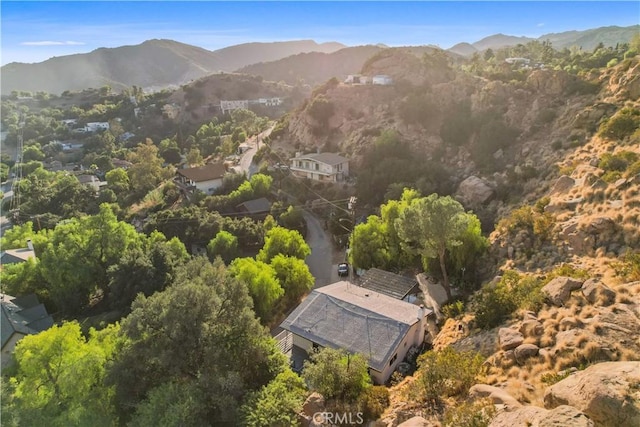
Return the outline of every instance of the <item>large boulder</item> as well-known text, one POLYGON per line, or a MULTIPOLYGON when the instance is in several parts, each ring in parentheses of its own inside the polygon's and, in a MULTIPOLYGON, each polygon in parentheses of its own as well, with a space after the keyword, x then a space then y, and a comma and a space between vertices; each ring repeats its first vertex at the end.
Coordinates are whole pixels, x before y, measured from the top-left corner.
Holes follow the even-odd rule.
POLYGON ((517 330, 510 328, 500 328, 498 333, 499 339, 499 345, 502 350, 509 350, 514 349, 520 345, 524 342, 524 338, 522 334, 517 330))
POLYGON ((533 406, 524 406, 510 412, 501 412, 491 422, 490 427, 517 427, 521 426, 538 427, 594 427, 594 422, 588 418, 585 414, 570 406, 560 406, 551 410, 533 406))
POLYGON ((636 426, 640 425, 640 373, 640 362, 606 362, 593 365, 568 377, 548 388, 544 396, 544 404, 546 408, 555 408, 561 405, 570 405, 583 412, 598 425, 605 427, 636 426))
POLYGON ((597 279, 590 279, 585 281, 581 288, 584 296, 592 305, 597 303, 603 305, 608 306, 614 303, 616 298, 616 292, 601 281, 597 279))
POLYGON ((525 360, 532 357, 537 356, 539 351, 539 347, 533 344, 522 344, 516 347, 514 351, 516 360, 517 360, 518 364, 523 364, 525 360))
POLYGON ((581 288, 583 281, 569 277, 561 276, 553 279, 542 288, 542 292, 551 302, 553 304, 557 306, 563 306, 570 296, 572 291, 581 288))
POLYGON ((575 185, 575 180, 567 175, 563 175, 557 179, 552 189, 551 190, 551 194, 561 193, 565 193, 575 185))
POLYGON ((484 180, 476 176, 470 176, 461 182, 458 188, 457 194, 463 199, 463 201, 471 205, 478 206, 488 201, 494 194, 494 189, 484 180))
POLYGON ((396 427, 428 427, 432 426, 432 423, 420 416, 415 416, 403 422, 396 427))
POLYGON ((500 388, 484 384, 476 384, 469 389, 469 398, 474 399, 489 398, 493 404, 505 405, 508 409, 514 409, 523 405, 504 390, 500 388))

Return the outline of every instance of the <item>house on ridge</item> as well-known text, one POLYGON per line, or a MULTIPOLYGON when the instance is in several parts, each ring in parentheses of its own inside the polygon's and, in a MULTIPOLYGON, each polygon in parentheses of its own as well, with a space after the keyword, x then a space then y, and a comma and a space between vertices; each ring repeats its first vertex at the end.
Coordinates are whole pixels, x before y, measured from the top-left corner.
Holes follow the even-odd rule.
POLYGON ((192 189, 196 189, 201 191, 208 195, 213 194, 216 190, 222 186, 223 178, 226 173, 226 169, 223 163, 212 163, 204 166, 191 168, 179 169, 176 172, 176 178, 183 184, 192 189))
POLYGON ((346 158, 334 153, 317 153, 313 154, 299 154, 295 157, 291 159, 290 171, 296 176, 310 179, 322 182, 342 182, 345 178, 349 176, 349 160, 346 158))
MULTIPOLYGON (((330 285, 313 290, 301 304, 286 318, 281 327, 292 335, 292 355, 303 356, 320 347, 343 349, 352 354, 356 353, 361 354, 368 359, 370 375, 375 383, 384 384, 410 351, 422 345, 428 332, 428 317, 433 311, 345 281, 341 281, 330 285)), ((300 369, 302 361, 293 359, 294 369, 300 369)))

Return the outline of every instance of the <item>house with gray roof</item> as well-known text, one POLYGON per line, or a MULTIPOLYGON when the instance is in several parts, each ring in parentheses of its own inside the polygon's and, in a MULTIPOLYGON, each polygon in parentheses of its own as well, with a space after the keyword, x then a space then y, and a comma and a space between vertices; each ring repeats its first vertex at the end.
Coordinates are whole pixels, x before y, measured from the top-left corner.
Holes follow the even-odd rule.
POLYGON ((27 335, 36 334, 49 328, 54 324, 53 319, 47 312, 43 304, 40 303, 36 295, 32 294, 21 297, 15 297, 4 294, 0 294, 0 308, 1 344, 2 342, 0 363, 2 368, 6 367, 11 361, 13 352, 18 341, 27 335))
POLYGON ((29 238, 27 241, 27 248, 8 249, 4 251, 0 252, 0 269, 4 265, 24 262, 28 260, 36 257, 32 242, 29 238))
POLYGON ((316 153, 310 154, 298 155, 290 160, 290 171, 296 176, 310 179, 322 182, 340 182, 349 176, 349 160, 335 153, 316 153))
POLYGON ((353 354, 358 353, 363 355, 368 359, 370 376, 377 384, 384 384, 411 349, 422 345, 428 330, 427 319, 432 312, 427 309, 375 291, 355 285, 345 280, 312 291, 306 299, 286 318, 281 327, 293 335, 292 343, 293 353, 310 352, 317 348, 326 347, 343 349, 353 354))

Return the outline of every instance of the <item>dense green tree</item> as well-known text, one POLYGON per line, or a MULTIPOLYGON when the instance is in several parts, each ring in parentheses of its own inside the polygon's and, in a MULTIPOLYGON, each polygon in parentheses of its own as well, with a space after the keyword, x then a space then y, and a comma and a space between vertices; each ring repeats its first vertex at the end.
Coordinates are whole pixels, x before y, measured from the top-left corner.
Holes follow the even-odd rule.
POLYGON ((41 267, 46 278, 49 295, 59 309, 66 313, 76 313, 88 304, 90 295, 99 288, 105 294, 109 293, 107 268, 118 263, 123 253, 130 249, 141 246, 142 238, 131 225, 117 220, 116 216, 108 205, 102 205, 98 215, 72 219, 65 223, 59 224, 51 234, 47 246, 40 257, 41 267))
POLYGON ((149 296, 158 291, 162 291, 175 280, 178 268, 185 262, 188 256, 183 244, 174 237, 170 243, 160 233, 154 232, 162 238, 150 238, 141 246, 135 246, 125 250, 117 264, 108 267, 109 285, 109 303, 112 308, 128 313, 131 304, 138 294, 149 296))
POLYGON ((197 148, 193 148, 187 153, 186 160, 188 165, 192 167, 195 167, 200 166, 203 164, 204 160, 199 149, 197 148))
POLYGON ((238 246, 238 239, 232 234, 226 231, 219 231, 213 239, 211 239, 207 246, 207 252, 210 258, 213 259, 219 255, 227 265, 228 264, 239 255, 238 246))
POLYGON ((24 148, 23 155, 23 160, 28 162, 29 161, 41 161, 45 159, 45 155, 39 147, 35 145, 31 145, 24 148))
POLYGON ((41 333, 24 337, 15 347, 16 374, 11 377, 8 396, 3 396, 3 425, 6 420, 5 416, 17 425, 39 425, 62 426, 74 425, 115 426, 117 421, 112 400, 113 388, 106 386, 104 382, 107 366, 114 357, 117 340, 118 325, 112 325, 101 331, 90 330, 88 339, 82 335, 80 326, 76 321, 55 326, 41 333))
POLYGON ((368 363, 366 358, 359 354, 350 354, 343 350, 338 350, 330 348, 324 348, 318 352, 313 354, 310 359, 304 363, 303 376, 310 390, 317 391, 328 399, 335 399, 345 402, 355 402, 364 391, 371 386, 371 379, 368 373, 368 363))
POLYGON ((253 299, 256 315, 266 323, 272 318, 275 305, 284 294, 284 290, 276 277, 276 272, 272 266, 263 262, 254 260, 253 258, 237 258, 231 264, 230 269, 233 275, 241 282, 247 285, 250 294, 253 299))
POLYGON ((423 261, 423 266, 427 268, 429 259, 438 258, 443 279, 442 284, 447 294, 447 298, 451 299, 451 291, 446 266, 447 249, 463 244, 460 239, 463 233, 467 230, 469 219, 460 203, 448 196, 440 198, 436 193, 429 196, 414 200, 409 207, 402 212, 396 222, 398 233, 403 242, 404 249, 408 252, 420 255, 423 261))
POLYGON ((314 279, 310 272, 308 267, 304 260, 279 254, 272 259, 270 265, 275 270, 276 276, 281 286, 284 290, 284 296, 287 306, 294 305, 299 301, 300 297, 310 290, 314 284, 314 279))
POLYGON ((162 292, 158 292, 149 297, 138 297, 132 307, 132 313, 122 321, 122 331, 128 342, 119 349, 119 356, 112 369, 110 379, 116 386, 116 395, 119 408, 125 418, 135 413, 135 407, 143 402, 134 420, 142 419, 145 415, 152 417, 146 425, 154 420, 173 420, 171 425, 214 425, 235 420, 240 403, 248 392, 260 389, 285 368, 285 362, 273 340, 258 322, 251 309, 251 301, 246 287, 230 276, 221 262, 212 264, 204 257, 196 257, 180 270, 175 283, 162 292), (184 417, 176 421, 175 416, 184 417))
POLYGON ((300 377, 289 369, 277 375, 275 379, 258 391, 249 396, 242 408, 243 418, 243 425, 250 427, 287 427, 297 424, 306 393, 305 383, 300 377))
POLYGON ((111 170, 106 173, 106 178, 108 186, 118 195, 125 193, 130 190, 130 180, 126 170, 120 168, 116 168, 111 170))
POLYGON ((135 151, 130 154, 129 160, 133 163, 127 172, 130 179, 131 187, 136 194, 141 197, 154 188, 162 181, 169 178, 172 173, 170 169, 163 167, 163 160, 158 154, 158 149, 149 138, 144 144, 139 143, 135 151))
POLYGON ((368 217, 367 221, 356 226, 350 237, 350 260, 355 268, 368 269, 375 267, 380 268, 384 268, 391 263, 391 258, 389 254, 386 226, 378 216, 372 215, 368 217))
POLYGON ((265 237, 265 242, 263 247, 258 254, 256 260, 268 263, 278 254, 295 257, 303 260, 312 252, 300 233, 294 230, 290 230, 283 227, 276 226, 269 230, 265 237))

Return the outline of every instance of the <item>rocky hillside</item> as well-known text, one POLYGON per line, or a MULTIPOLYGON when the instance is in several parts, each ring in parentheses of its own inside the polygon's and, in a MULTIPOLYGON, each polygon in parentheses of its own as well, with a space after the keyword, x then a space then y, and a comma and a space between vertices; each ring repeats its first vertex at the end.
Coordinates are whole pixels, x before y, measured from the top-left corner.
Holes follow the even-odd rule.
POLYGON ((251 43, 238 45, 212 51, 170 40, 149 40, 139 45, 114 48, 101 48, 86 54, 78 54, 52 58, 44 62, 33 64, 13 63, 2 66, 2 94, 9 94, 12 90, 27 91, 42 91, 58 94, 66 90, 79 90, 110 85, 115 91, 135 85, 148 89, 156 89, 174 85, 179 85, 212 73, 232 71, 252 63, 277 60, 292 55, 304 52, 322 52, 329 53, 345 47, 338 43, 328 43, 318 44, 311 40, 267 43, 251 43))
MULTIPOLYGON (((574 74, 559 70, 539 69, 514 74, 506 66, 501 78, 484 79, 449 67, 436 54, 421 59, 400 50, 392 50, 369 61, 365 71, 393 76, 393 86, 353 86, 331 82, 315 90, 310 100, 281 123, 285 131, 272 143, 281 150, 335 150, 352 157, 356 175, 367 153, 384 130, 391 130, 409 144, 415 156, 442 164, 454 195, 482 218, 485 231, 490 232, 490 270, 499 275, 480 292, 492 292, 512 270, 540 285, 526 297, 537 298, 534 311, 520 308, 496 327, 480 329, 473 309, 447 321, 434 342, 434 350, 450 347, 481 352, 486 359, 482 373, 464 398, 467 404, 485 408, 491 426, 538 425, 589 426, 632 426, 640 423, 640 309, 640 283, 624 277, 623 259, 640 248, 640 59, 637 55, 611 67, 574 74)), ((391 404, 378 425, 395 426, 419 414, 423 418, 420 425, 440 425, 443 411, 413 400, 411 385, 420 375, 391 388, 391 404)), ((460 401, 448 400, 448 406, 461 405, 460 401)))

